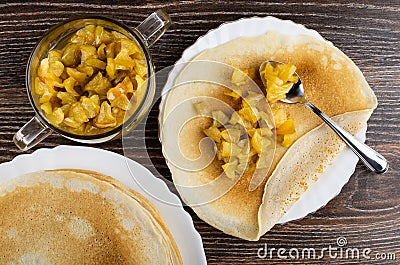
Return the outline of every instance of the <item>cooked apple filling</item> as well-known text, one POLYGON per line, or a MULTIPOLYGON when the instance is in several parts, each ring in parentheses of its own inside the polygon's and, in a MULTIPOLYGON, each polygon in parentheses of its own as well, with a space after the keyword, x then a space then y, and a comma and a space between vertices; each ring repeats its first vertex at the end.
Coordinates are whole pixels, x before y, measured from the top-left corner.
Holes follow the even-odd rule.
POLYGON ((93 135, 109 131, 123 123, 126 112, 132 107, 132 102, 136 101, 135 94, 147 80, 147 65, 142 52, 137 43, 118 32, 107 30, 101 26, 89 25, 77 31, 64 46, 49 51, 47 57, 41 60, 34 85, 33 94, 37 96, 40 108, 51 123, 56 126, 71 133, 82 135, 93 135))
MULTIPOLYGON (((265 89, 265 94, 257 94, 250 91, 234 90, 224 93, 231 97, 236 106, 241 106, 229 114, 217 109, 211 112, 213 122, 211 126, 203 130, 204 134, 212 139, 216 145, 217 160, 223 161, 222 167, 226 175, 232 179, 242 174, 246 171, 250 172, 259 169, 264 169, 269 166, 267 156, 273 156, 274 141, 287 148, 297 139, 294 120, 288 117, 286 110, 282 108, 276 108, 273 103, 285 98, 286 94, 294 84, 299 80, 295 73, 296 68, 293 64, 278 64, 274 67, 270 64, 266 64, 265 68, 261 70, 260 74, 267 80, 267 86, 265 89), (266 104, 267 102, 271 104, 272 114, 274 121, 274 126, 269 120, 267 113, 258 108, 259 104, 266 104)), ((244 85, 248 82, 249 78, 256 79, 256 69, 236 69, 232 75, 232 83, 238 86, 244 85)), ((194 105, 198 113, 202 115, 206 113, 205 108, 205 102, 199 102, 194 105)))

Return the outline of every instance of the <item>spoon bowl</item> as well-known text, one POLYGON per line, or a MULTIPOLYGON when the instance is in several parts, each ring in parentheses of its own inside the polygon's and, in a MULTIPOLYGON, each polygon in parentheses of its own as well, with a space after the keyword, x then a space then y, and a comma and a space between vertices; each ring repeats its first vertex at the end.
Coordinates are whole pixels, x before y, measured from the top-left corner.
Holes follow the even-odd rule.
MULTIPOLYGON (((298 77, 298 81, 294 84, 293 85, 286 95, 286 99, 281 99, 280 101, 287 103, 293 104, 294 103, 304 103, 305 99, 304 94, 304 89, 302 81, 300 76, 299 76, 296 71, 294 74, 298 77)), ((284 63, 272 60, 268 60, 263 62, 260 66, 259 71, 260 72, 265 68, 266 64, 271 64, 273 68, 274 67, 279 64, 283 64, 284 63)), ((263 75, 261 75, 261 79, 264 86, 265 87, 267 87, 267 79, 266 81, 263 75)))
MULTIPOLYGON (((371 171, 378 173, 382 173, 386 172, 388 168, 388 164, 386 159, 380 154, 374 150, 363 143, 359 142, 356 138, 349 133, 338 125, 320 110, 305 98, 304 93, 304 89, 302 81, 299 75, 295 72, 294 74, 298 76, 298 81, 294 84, 286 94, 286 98, 279 100, 286 103, 295 104, 300 103, 305 105, 317 115, 340 137, 371 171)), ((279 61, 269 60, 263 62, 260 66, 259 70, 262 82, 265 88, 267 88, 267 81, 261 72, 265 69, 266 65, 269 64, 273 67, 279 64, 285 64, 279 61)))

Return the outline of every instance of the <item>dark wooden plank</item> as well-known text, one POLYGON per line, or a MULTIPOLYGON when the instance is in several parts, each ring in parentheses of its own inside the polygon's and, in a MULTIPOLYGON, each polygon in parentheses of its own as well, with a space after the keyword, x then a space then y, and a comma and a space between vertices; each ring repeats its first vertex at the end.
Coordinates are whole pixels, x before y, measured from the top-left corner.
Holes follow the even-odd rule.
MULTIPOLYGON (((378 98, 379 106, 370 119, 366 142, 387 157, 391 167, 385 175, 378 176, 369 172, 361 165, 357 166, 355 173, 339 195, 322 209, 301 220, 282 225, 278 225, 258 242, 249 242, 228 236, 204 223, 190 209, 186 207, 193 218, 195 226, 202 236, 207 258, 209 264, 305 264, 399 264, 400 254, 400 199, 398 195, 400 187, 400 132, 399 125, 400 103, 400 49, 400 1, 352 1, 340 0, 330 3, 323 1, 276 1, 272 2, 258 1, 145 1, 115 1, 110 5, 108 0, 90 1, 49 2, 45 1, 0 1, 0 125, 0 162, 6 162, 21 154, 12 143, 13 134, 33 115, 25 90, 25 68, 28 57, 36 42, 49 27, 69 17, 81 14, 105 15, 122 21, 133 28, 155 9, 164 8, 174 21, 169 31, 151 49, 155 65, 159 69, 172 65, 179 58, 181 53, 201 35, 225 22, 245 17, 272 15, 284 19, 290 19, 318 31, 353 59, 363 72, 378 98), (370 248, 376 253, 396 253, 397 261, 390 260, 380 261, 330 258, 326 255, 321 260, 280 260, 275 252, 272 259, 259 259, 256 252, 266 244, 270 247, 299 248, 314 248, 318 251, 330 245, 335 247, 338 236, 347 237, 349 247, 370 248)), ((147 149, 143 146, 133 146, 129 153, 130 157, 149 166, 152 162, 160 174, 169 177, 169 172, 165 164, 157 137, 157 120, 158 110, 155 106, 150 114, 146 128, 146 141, 147 149), (148 153, 152 161, 144 159, 148 153)), ((49 148, 62 144, 79 145, 54 134, 33 149, 49 148)), ((123 154, 121 140, 94 146, 123 154)), ((137 141, 141 139, 133 137, 137 141)))

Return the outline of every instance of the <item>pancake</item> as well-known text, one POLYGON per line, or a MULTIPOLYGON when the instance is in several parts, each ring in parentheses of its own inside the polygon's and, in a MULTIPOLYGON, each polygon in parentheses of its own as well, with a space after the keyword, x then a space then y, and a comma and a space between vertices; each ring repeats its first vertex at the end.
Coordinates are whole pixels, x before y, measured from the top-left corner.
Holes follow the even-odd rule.
MULTIPOLYGON (((273 60, 294 64, 297 68, 297 72, 303 80, 305 95, 309 100, 353 135, 357 134, 366 124, 373 110, 377 105, 376 97, 359 69, 347 56, 329 42, 318 38, 306 35, 288 36, 273 31, 266 34, 251 38, 241 38, 202 52, 185 67, 175 81, 175 85, 179 85, 179 89, 172 89, 167 95, 162 119, 163 125, 162 137, 164 154, 168 153, 170 142, 178 141, 180 152, 192 160, 200 155, 199 144, 205 136, 201 131, 211 123, 210 118, 199 118, 185 125, 178 136, 170 129, 167 123, 170 114, 174 112, 176 106, 186 101, 194 102, 197 97, 214 97, 232 106, 232 100, 224 94, 228 89, 221 85, 201 82, 188 82, 188 80, 195 80, 195 76, 187 77, 201 71, 203 76, 207 74, 213 79, 226 80, 226 67, 190 67, 193 62, 209 61, 222 63, 238 69, 258 68, 264 60, 273 60)), ((271 167, 262 184, 253 191, 249 191, 250 175, 244 175, 224 196, 214 196, 217 190, 228 190, 227 183, 213 183, 212 189, 196 193, 197 189, 186 189, 182 186, 198 187, 217 179, 222 172, 221 166, 216 159, 209 165, 200 171, 188 171, 178 163, 167 160, 173 179, 182 198, 197 214, 201 219, 228 234, 248 240, 257 240, 277 223, 285 213, 313 182, 317 181, 334 159, 345 148, 345 144, 313 113, 302 104, 287 104, 279 102, 270 105, 272 109, 284 108, 295 124, 296 133, 299 137, 293 145, 287 148, 277 144, 271 167)), ((187 107, 186 112, 195 112, 187 107)))
POLYGON ((159 212, 147 199, 114 179, 95 172, 64 169, 66 170, 44 171, 22 175, 0 185, 0 244, 2 251, 0 258, 0 264, 179 264, 183 264, 177 246, 159 212))

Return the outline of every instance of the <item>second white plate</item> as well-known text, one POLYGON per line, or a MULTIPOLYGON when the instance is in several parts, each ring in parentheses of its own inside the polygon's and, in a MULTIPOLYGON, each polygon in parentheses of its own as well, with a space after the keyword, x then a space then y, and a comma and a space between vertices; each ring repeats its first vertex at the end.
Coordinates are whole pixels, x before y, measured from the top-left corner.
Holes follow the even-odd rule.
MULTIPOLYGON (((325 41, 321 35, 314 30, 308 29, 302 25, 286 20, 281 20, 277 18, 268 16, 263 18, 257 17, 241 19, 233 22, 223 24, 219 27, 210 31, 206 34, 198 39, 194 44, 186 49, 171 71, 162 93, 163 96, 160 105, 160 113, 162 114, 165 101, 165 96, 167 92, 173 85, 175 79, 184 65, 204 50, 218 46, 241 37, 253 37, 262 35, 270 31, 277 31, 283 34, 295 36, 302 34, 313 36, 325 41)), ((339 194, 342 188, 348 181, 350 177, 354 172, 358 159, 356 155, 352 153, 350 149, 346 148, 335 160, 334 162, 319 179, 319 180, 310 187, 284 216, 279 223, 283 223, 302 218, 324 206, 332 199, 339 194)), ((356 137, 363 142, 365 141, 366 128, 364 128, 356 137)), ((159 117, 159 123, 163 119, 159 117)))

